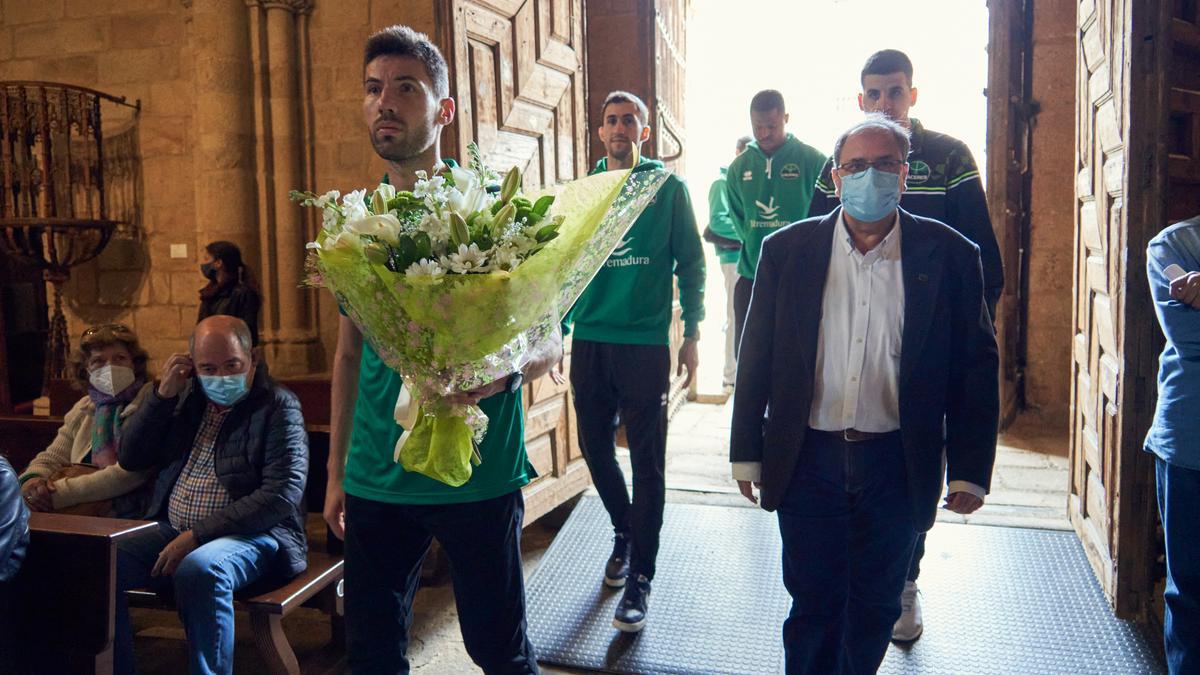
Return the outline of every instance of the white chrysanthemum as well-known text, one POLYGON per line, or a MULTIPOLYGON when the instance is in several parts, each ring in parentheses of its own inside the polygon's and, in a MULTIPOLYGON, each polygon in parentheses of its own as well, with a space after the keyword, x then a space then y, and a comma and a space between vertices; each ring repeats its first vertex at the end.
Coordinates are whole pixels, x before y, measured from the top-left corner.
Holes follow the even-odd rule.
POLYGON ((445 270, 437 261, 423 258, 420 261, 412 263, 405 271, 407 277, 412 278, 423 277, 433 279, 441 278, 445 274, 445 270))
POLYGON ((492 252, 491 263, 494 268, 511 271, 517 267, 521 261, 521 256, 514 246, 509 245, 505 246, 497 246, 492 252))
POLYGON ((443 260, 442 264, 452 272, 462 274, 487 271, 487 255, 473 243, 469 245, 461 244, 457 251, 453 252, 443 260))

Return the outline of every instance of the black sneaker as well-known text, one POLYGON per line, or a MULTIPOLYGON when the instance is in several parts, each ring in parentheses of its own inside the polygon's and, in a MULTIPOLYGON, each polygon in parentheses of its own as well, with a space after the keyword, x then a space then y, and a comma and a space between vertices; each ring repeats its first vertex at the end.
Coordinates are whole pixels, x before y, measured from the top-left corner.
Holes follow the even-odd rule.
POLYGON ((613 551, 610 558, 606 564, 604 582, 606 586, 613 588, 620 588, 626 585, 626 580, 629 570, 630 546, 631 542, 628 534, 618 533, 614 537, 613 551))
POLYGON ((641 631, 645 625, 649 594, 651 590, 651 582, 643 575, 631 575, 629 581, 626 585, 622 598, 615 612, 613 624, 618 630, 628 633, 636 633, 641 631))

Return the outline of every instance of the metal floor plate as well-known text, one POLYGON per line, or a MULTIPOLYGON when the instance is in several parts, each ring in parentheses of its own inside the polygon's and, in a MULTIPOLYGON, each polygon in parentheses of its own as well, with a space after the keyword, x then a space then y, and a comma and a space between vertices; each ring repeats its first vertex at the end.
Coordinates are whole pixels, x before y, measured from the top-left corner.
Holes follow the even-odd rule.
MULTIPOLYGON (((756 509, 668 504, 647 625, 642 634, 627 636, 612 628, 611 619, 621 591, 604 588, 601 574, 611 547, 611 525, 598 497, 582 498, 527 584, 530 636, 543 663, 615 673, 699 673, 762 674, 782 671, 781 625, 791 603, 781 581, 779 536, 774 516, 756 509)), ((1158 638, 1114 618, 1073 533, 939 523, 929 537, 920 581, 926 633, 911 646, 891 646, 880 673, 1163 673, 1158 638)))

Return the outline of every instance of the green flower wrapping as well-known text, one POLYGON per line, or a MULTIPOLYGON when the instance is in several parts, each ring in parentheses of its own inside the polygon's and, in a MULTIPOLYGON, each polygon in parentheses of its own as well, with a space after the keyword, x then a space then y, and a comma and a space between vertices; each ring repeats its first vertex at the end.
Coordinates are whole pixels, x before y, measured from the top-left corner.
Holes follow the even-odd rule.
MULTIPOLYGON (((633 173, 627 170, 602 173, 567 183, 526 199, 515 196, 516 185, 510 172, 496 209, 447 215, 427 196, 419 232, 412 225, 418 218, 414 211, 392 211, 396 218, 380 218, 380 214, 360 211, 362 194, 348 195, 340 212, 355 211, 340 224, 323 197, 307 194, 306 204, 326 208, 326 223, 310 252, 311 283, 329 289, 383 361, 402 376, 404 384, 394 415, 405 431, 396 445, 396 460, 406 469, 456 487, 467 483, 479 458, 476 448, 487 432, 487 418, 478 406, 451 403, 445 397, 496 381, 521 368, 538 345, 555 337, 560 321, 667 178, 662 170, 633 173), (449 255, 414 258, 403 242, 406 232, 432 233, 436 248, 440 217, 451 224, 445 245, 449 255), (511 240, 520 257, 507 258, 503 241, 519 224, 545 218, 511 240), (514 214, 528 215, 534 203, 546 212, 524 221, 514 214)), ((480 199, 470 178, 456 171, 453 178, 467 201, 480 199)), ((386 206, 385 200, 372 198, 376 206, 386 206)))

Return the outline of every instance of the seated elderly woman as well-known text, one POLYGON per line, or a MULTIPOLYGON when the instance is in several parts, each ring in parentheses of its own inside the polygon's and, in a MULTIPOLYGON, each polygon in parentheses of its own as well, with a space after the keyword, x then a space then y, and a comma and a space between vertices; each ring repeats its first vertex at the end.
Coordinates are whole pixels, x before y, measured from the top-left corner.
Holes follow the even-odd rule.
POLYGON ((154 472, 129 472, 117 463, 117 450, 124 421, 134 413, 153 388, 147 374, 148 353, 140 347, 137 336, 126 326, 119 324, 94 326, 83 333, 78 350, 71 355, 68 368, 78 389, 87 392, 66 415, 55 439, 48 448, 37 455, 21 477, 22 494, 30 509, 36 511, 69 511, 91 515, 110 515, 120 517, 142 516, 148 492, 144 488, 154 472))

